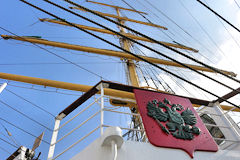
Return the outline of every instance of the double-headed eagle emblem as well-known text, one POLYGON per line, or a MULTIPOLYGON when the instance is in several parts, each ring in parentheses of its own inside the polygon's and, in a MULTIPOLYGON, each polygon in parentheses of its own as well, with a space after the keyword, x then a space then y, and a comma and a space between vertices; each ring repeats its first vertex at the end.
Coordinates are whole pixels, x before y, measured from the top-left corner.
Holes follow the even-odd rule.
POLYGON ((165 98, 162 103, 161 101, 158 102, 157 100, 149 101, 147 105, 148 116, 149 116, 156 120, 157 122, 160 126, 162 130, 163 131, 167 134, 171 134, 175 137, 179 139, 190 140, 194 139, 194 135, 199 135, 201 132, 199 128, 194 125, 197 123, 197 119, 194 115, 192 111, 188 108, 184 110, 183 106, 179 104, 173 104, 165 98), (162 122, 166 122, 166 127, 161 123, 162 122), (181 114, 177 111, 182 111, 181 114))

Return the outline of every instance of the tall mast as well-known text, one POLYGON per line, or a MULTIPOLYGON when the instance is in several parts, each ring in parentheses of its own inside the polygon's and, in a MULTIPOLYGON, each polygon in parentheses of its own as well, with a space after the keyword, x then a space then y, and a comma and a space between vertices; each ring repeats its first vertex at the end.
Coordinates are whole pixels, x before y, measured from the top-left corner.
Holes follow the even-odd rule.
MULTIPOLYGON (((133 86, 139 87, 140 85, 139 86, 139 81, 136 70, 136 66, 133 60, 127 59, 126 58, 126 62, 128 73, 130 84, 133 86)), ((129 41, 127 39, 123 38, 119 38, 120 43, 121 47, 127 50, 128 51, 130 51, 131 45, 129 41)), ((118 26, 120 30, 120 34, 121 33, 125 34, 126 32, 124 28, 120 26, 118 26)), ((116 8, 117 14, 120 18, 121 17, 120 10, 119 8, 116 8)), ((120 19, 118 19, 119 23, 123 25, 124 25, 125 21, 120 19)))

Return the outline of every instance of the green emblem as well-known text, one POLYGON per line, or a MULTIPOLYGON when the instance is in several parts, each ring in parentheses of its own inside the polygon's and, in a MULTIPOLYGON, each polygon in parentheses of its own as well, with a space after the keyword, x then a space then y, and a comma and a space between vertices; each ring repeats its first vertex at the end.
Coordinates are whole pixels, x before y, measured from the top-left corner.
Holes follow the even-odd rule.
POLYGON ((167 134, 171 134, 178 139, 191 140, 194 138, 194 135, 199 135, 200 133, 200 129, 194 125, 197 123, 197 119, 192 112, 188 107, 185 111, 181 104, 172 104, 165 98, 163 102, 163 104, 160 100, 159 103, 157 100, 149 101, 147 105, 148 116, 149 116, 156 120, 157 122, 160 126, 163 131, 167 134), (166 127, 160 122, 167 122, 166 127), (181 111, 184 110, 181 114, 177 111, 181 111))

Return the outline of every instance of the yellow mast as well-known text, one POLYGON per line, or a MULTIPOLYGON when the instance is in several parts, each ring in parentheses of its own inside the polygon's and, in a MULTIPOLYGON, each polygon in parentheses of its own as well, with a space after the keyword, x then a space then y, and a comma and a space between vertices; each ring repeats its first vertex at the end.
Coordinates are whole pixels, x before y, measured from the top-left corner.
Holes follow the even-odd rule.
MULTIPOLYGON (((97 54, 107 55, 124 58, 128 59, 129 61, 136 60, 140 60, 135 57, 126 53, 117 51, 101 49, 94 48, 68 44, 65 43, 49 41, 41 39, 36 38, 22 37, 16 36, 0 35, 5 39, 12 39, 30 42, 31 43, 35 43, 64 48, 82 51, 88 52, 99 53, 97 54)), ((0 78, 3 79, 11 80, 16 81, 33 84, 46 86, 64 89, 79 91, 86 92, 93 87, 91 86, 83 85, 79 84, 75 84, 64 82, 57 81, 38 78, 24 76, 5 73, 0 73, 0 78)), ((109 96, 124 98, 135 100, 134 94, 132 93, 117 90, 105 88, 104 93, 109 96)), ((140 56, 143 58, 149 61, 154 63, 168 65, 172 66, 181 67, 183 67, 173 62, 168 61, 150 57, 140 56)), ((189 66, 197 70, 207 71, 210 72, 215 72, 203 67, 187 64, 189 66)), ((232 76, 236 76, 236 74, 235 73, 222 70, 219 70, 224 73, 232 76)), ((224 105, 220 106, 225 110, 232 110, 233 107, 224 105)), ((131 73, 133 78, 135 76, 136 76, 135 72, 136 73, 135 69, 132 69, 131 73)), ((130 49, 130 46, 126 43, 125 45, 126 49, 130 49)), ((138 84, 138 82, 137 77, 135 77, 135 82, 132 82, 138 84)), ((232 111, 236 111, 240 112, 240 109, 237 108, 232 111)), ((136 67, 134 66, 129 67, 131 68, 135 68, 136 67)), ((121 8, 117 8, 119 13, 119 11, 121 8)), ((200 106, 192 104, 196 107, 200 106)), ((126 35, 127 33, 122 32, 126 35)), ((121 20, 125 20, 120 18, 121 20)), ((119 20, 119 15, 118 18, 119 20)))
MULTIPOLYGON (((130 82, 132 86, 140 87, 138 86, 140 86, 139 81, 136 70, 136 66, 134 62, 132 61, 134 60, 128 59, 127 58, 127 63, 126 61, 128 71, 129 73, 130 82)), ((130 51, 131 43, 130 45, 129 41, 123 38, 118 39, 120 40, 120 45, 122 45, 122 46, 125 50, 130 51)), ((120 26, 118 26, 120 30, 120 33, 124 33, 124 34, 126 33, 124 28, 120 26)), ((118 19, 119 23, 123 25, 124 25, 125 20, 118 19)), ((116 8, 117 14, 120 18, 120 13, 119 8, 116 8)))

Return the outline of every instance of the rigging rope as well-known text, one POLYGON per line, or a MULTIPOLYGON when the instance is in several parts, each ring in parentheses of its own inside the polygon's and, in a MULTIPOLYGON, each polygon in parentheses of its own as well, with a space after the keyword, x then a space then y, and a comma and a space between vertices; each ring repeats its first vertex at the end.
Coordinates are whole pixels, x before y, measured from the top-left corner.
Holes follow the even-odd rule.
MULTIPOLYGON (((39 138, 39 137, 34 135, 34 134, 31 133, 25 130, 10 122, 0 117, 0 121, 1 120, 7 123, 20 130, 32 136, 33 137, 40 139, 39 138)), ((41 138, 42 142, 43 142, 49 145, 50 145, 50 143, 42 139, 41 138)))
MULTIPOLYGON (((53 52, 48 50, 48 49, 41 47, 41 46, 31 42, 28 43, 30 43, 39 48, 46 51, 51 54, 59 58, 72 64, 82 69, 83 70, 84 70, 98 77, 102 80, 103 79, 107 80, 108 79, 104 78, 96 73, 93 72, 73 62, 61 56, 56 54, 56 53, 53 52)), ((16 34, 0 26, 0 30, 1 29, 11 34, 21 38, 24 39, 24 37, 19 36, 16 34)), ((25 41, 29 42, 27 40, 25 41)))
MULTIPOLYGON (((107 20, 118 25, 123 27, 136 33, 154 42, 183 56, 206 67, 220 74, 224 75, 224 76, 237 82, 240 83, 240 81, 234 78, 223 73, 217 69, 187 55, 175 49, 165 45, 158 41, 150 37, 139 32, 128 27, 117 22, 99 14, 91 10, 77 4, 69 0, 62 0, 67 2, 83 9, 94 14, 107 20)), ((238 91, 216 80, 215 80, 208 76, 196 70, 191 68, 180 62, 168 56, 149 47, 124 35, 113 30, 96 22, 89 19, 63 7, 48 0, 42 0, 53 5, 64 10, 77 16, 90 22, 98 25, 124 38, 129 40, 146 48, 154 52, 179 64, 208 78, 220 84, 220 83, 224 86, 230 89, 230 88, 239 93, 238 91)), ((67 23, 72 26, 89 34, 104 41, 109 44, 126 52, 129 53, 129 52, 118 46, 98 36, 81 28, 80 28, 73 24, 59 17, 61 21, 62 21, 67 23)), ((29 3, 23 0, 19 0, 26 3, 29 3)), ((53 16, 54 17, 51 13, 46 13, 53 16)), ((55 19, 57 17, 56 15, 55 19)))
POLYGON ((237 1, 235 0, 234 1, 235 3, 238 7, 240 10, 240 7, 237 1))
POLYGON ((1 140, 6 143, 16 148, 19 148, 17 146, 1 138, 0 139, 1 140))
POLYGON ((239 32, 240 32, 240 30, 231 23, 224 18, 219 14, 212 9, 201 1, 199 0, 195 0, 198 2, 209 10, 213 13, 224 21, 232 27, 239 32))
POLYGON ((218 52, 219 50, 221 54, 222 53, 225 58, 226 56, 226 54, 224 52, 217 44, 206 30, 201 24, 193 15, 187 7, 183 4, 181 0, 179 1, 182 6, 186 11, 198 25, 201 29, 207 36, 209 39, 215 46, 218 50, 218 52))
POLYGON ((8 136, 7 136, 4 134, 0 132, 2 135, 6 137, 14 143, 15 145, 20 146, 19 144, 14 137, 10 131, 0 122, 0 123, 6 132, 8 136))
POLYGON ((32 121, 45 128, 50 131, 54 131, 53 130, 44 125, 36 120, 35 120, 24 113, 9 105, 1 100, 0 99, 0 103, 4 104, 4 105, 13 110, 27 118, 32 121))
MULTIPOLYGON (((172 19, 164 13, 158 8, 150 2, 147 0, 145 0, 148 4, 165 17, 171 22, 174 24, 187 35, 191 38, 196 42, 210 53, 214 54, 215 53, 208 48, 200 41, 191 35, 191 34, 178 24, 172 19)), ((201 54, 200 50, 198 53, 203 57, 206 59, 210 62, 212 62, 211 60, 202 54, 201 54)))
MULTIPOLYGON (((220 19, 219 17, 215 15, 217 18, 217 19, 225 29, 233 40, 240 49, 240 45, 234 37, 232 33, 231 33, 220 19)), ((209 4, 205 1, 205 2, 207 5, 209 4)))
MULTIPOLYGON (((146 19, 146 15, 145 17, 142 13, 136 12, 140 15, 150 23, 153 24, 152 21, 150 21, 147 17, 146 19)), ((159 32, 160 31, 168 37, 169 39, 173 40, 175 40, 171 37, 166 33, 160 29, 158 27, 159 32)), ((121 0, 131 8, 136 11, 137 10, 124 0, 121 0)))
POLYGON ((51 113, 38 105, 37 105, 34 103, 19 95, 7 89, 4 89, 7 91, 13 94, 19 98, 29 103, 35 107, 47 113, 53 117, 55 118, 55 116, 51 113))
MULTIPOLYGON (((77 26, 72 23, 67 21, 64 19, 57 16, 38 7, 24 0, 19 0, 41 11, 58 19, 68 24, 97 38, 115 47, 120 49, 129 54, 130 54, 135 57, 156 67, 190 84, 193 86, 198 88, 228 103, 239 108, 240 108, 239 106, 205 89, 196 84, 193 83, 159 66, 137 55, 133 54, 133 53, 122 48, 105 39, 98 36, 88 31, 77 26)), ((80 17, 93 23, 99 25, 104 28, 110 30, 115 33, 125 38, 143 46, 146 48, 162 55, 165 57, 169 57, 157 51, 156 51, 151 48, 140 43, 125 36, 102 25, 78 14, 67 9, 52 2, 47 0, 42 0, 44 1, 55 6, 75 15, 80 17)), ((153 39, 134 30, 134 32, 138 33, 143 36, 154 41, 155 43, 155 41, 161 45, 174 51, 198 62, 205 65, 219 73, 234 80, 239 82, 240 84, 240 81, 233 78, 221 72, 216 69, 190 57, 181 52, 180 52, 157 41, 153 39)), ((128 29, 128 27, 127 27, 116 22, 110 19, 100 15, 84 7, 80 6, 80 8, 84 8, 84 9, 108 20, 118 24, 123 27, 128 29)), ((77 6, 79 6, 79 5, 75 3, 68 0, 63 0, 77 6)), ((191 69, 200 74, 208 77, 208 76, 200 72, 193 69, 191 69)), ((181 62, 179 62, 174 59, 172 60, 174 61, 181 64, 181 62)), ((238 93, 240 92, 236 90, 230 87, 233 90, 238 93)), ((230 86, 225 85, 220 82, 218 82, 227 87, 229 87, 230 86)), ((189 69, 191 67, 185 66, 189 69)), ((131 31, 132 29, 129 28, 131 31)), ((209 77, 209 78, 213 79, 210 77, 209 77)), ((213 80, 216 81, 218 80, 213 80)))

